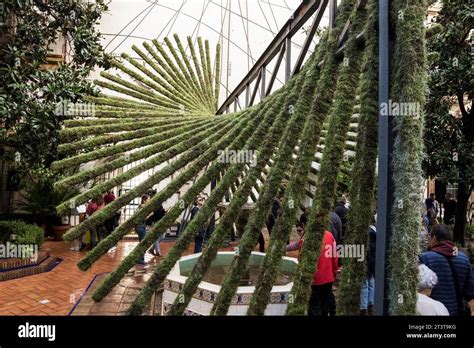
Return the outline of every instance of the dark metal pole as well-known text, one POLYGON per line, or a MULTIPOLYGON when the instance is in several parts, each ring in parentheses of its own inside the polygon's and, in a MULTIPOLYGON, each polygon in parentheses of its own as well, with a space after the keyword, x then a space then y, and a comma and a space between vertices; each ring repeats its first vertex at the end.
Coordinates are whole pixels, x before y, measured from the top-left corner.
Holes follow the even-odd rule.
POLYGON ((377 200, 377 229, 375 283, 375 315, 388 315, 387 280, 387 254, 391 232, 391 215, 393 203, 393 187, 391 166, 390 166, 393 141, 393 136, 390 116, 383 116, 380 112, 382 103, 388 103, 390 96, 390 32, 389 34, 390 22, 389 12, 390 4, 390 0, 379 0, 379 115, 378 142, 379 146, 378 155, 378 177, 377 200))
POLYGON ((286 41, 286 61, 285 78, 285 82, 287 82, 291 77, 291 37, 288 37, 286 41))
POLYGON ((249 83, 246 87, 246 93, 245 102, 245 106, 248 107, 250 102, 250 87, 249 83))
POLYGON ((337 5, 337 1, 335 0, 330 0, 329 9, 329 26, 330 28, 334 28, 336 19, 337 5))
POLYGON ((279 55, 276 62, 275 63, 268 85, 266 88, 265 96, 269 95, 270 94, 275 80, 279 70, 282 61, 285 54, 285 50, 286 44, 285 42, 281 47, 279 55))

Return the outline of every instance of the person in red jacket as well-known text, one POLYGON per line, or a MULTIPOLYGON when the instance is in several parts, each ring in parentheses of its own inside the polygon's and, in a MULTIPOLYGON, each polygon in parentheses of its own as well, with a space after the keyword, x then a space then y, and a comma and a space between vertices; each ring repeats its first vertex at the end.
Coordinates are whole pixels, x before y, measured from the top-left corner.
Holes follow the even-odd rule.
MULTIPOLYGON (((336 250, 336 243, 334 237, 329 231, 325 231, 323 238, 321 252, 313 278, 312 287, 312 293, 310 299, 308 310, 308 315, 313 316, 334 316, 336 311, 334 295, 332 291, 332 286, 335 279, 338 267, 338 258, 336 250)), ((301 239, 288 245, 286 250, 288 251, 301 250, 304 240, 304 231, 302 231, 301 226, 297 226, 297 233, 301 235, 301 239)))

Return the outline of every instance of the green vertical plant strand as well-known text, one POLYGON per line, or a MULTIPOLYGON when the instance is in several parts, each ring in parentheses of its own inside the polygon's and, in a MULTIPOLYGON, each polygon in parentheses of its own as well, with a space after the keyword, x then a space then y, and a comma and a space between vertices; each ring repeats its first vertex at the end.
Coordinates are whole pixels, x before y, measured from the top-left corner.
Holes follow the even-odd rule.
MULTIPOLYGON (((187 280, 178 296, 180 300, 175 301, 168 314, 169 315, 179 315, 183 313, 201 281, 211 264, 223 242, 225 237, 228 233, 229 229, 237 217, 241 208, 247 200, 253 186, 262 170, 268 162, 274 151, 274 146, 278 143, 278 139, 281 137, 290 114, 285 108, 281 109, 287 102, 284 104, 280 101, 275 110, 278 112, 274 125, 266 134, 268 141, 265 141, 259 150, 257 164, 249 172, 240 185, 233 197, 230 205, 222 217, 218 226, 213 232, 209 241, 205 249, 195 265, 191 274, 187 280)), ((299 90, 298 86, 301 86, 302 78, 294 79, 287 85, 289 91, 287 94, 291 95, 293 90, 299 90)), ((242 166, 232 168, 237 173, 228 172, 233 178, 237 178, 242 169, 242 166)), ((223 197, 224 192, 222 192, 221 197, 223 197)))
POLYGON ((205 104, 205 97, 197 79, 196 74, 195 74, 188 57, 182 44, 177 34, 174 34, 173 36, 178 47, 178 49, 183 60, 185 64, 190 77, 192 82, 195 87, 199 92, 199 96, 201 101, 205 104))
POLYGON ((409 2, 397 0, 392 2, 392 18, 396 19, 395 29, 396 37, 392 71, 391 101, 402 105, 412 103, 417 106, 415 114, 391 115, 396 133, 392 155, 394 200, 392 220, 392 234, 389 243, 388 260, 389 296, 389 314, 394 315, 415 315, 416 310, 418 275, 418 257, 419 251, 418 234, 423 186, 421 162, 423 153, 423 110, 425 102, 426 84, 426 58, 424 21, 426 17, 427 2, 423 0, 414 0, 409 2))
MULTIPOLYGON (((349 245, 363 245, 367 251, 368 239, 368 229, 374 213, 371 203, 374 201, 375 173, 378 145, 378 27, 378 3, 374 0, 368 2, 368 20, 366 30, 366 48, 364 55, 360 88, 360 118, 358 129, 356 155, 352 169, 350 194, 351 206, 348 213, 348 223, 346 233, 345 243, 349 245)), ((367 274, 366 262, 361 262, 354 258, 344 259, 344 266, 340 283, 340 296, 338 297, 337 312, 343 315, 358 315, 360 304, 360 291, 367 274)))
MULTIPOLYGON (((306 98, 300 102, 305 113, 309 112, 309 116, 304 127, 299 146, 300 150, 296 163, 292 169, 288 185, 283 198, 279 213, 280 214, 273 229, 265 258, 248 311, 247 315, 263 315, 270 299, 271 290, 278 274, 288 238, 296 220, 296 215, 299 203, 303 197, 309 172, 316 150, 322 125, 330 109, 334 94, 335 87, 333 80, 336 63, 333 53, 338 36, 333 32, 330 39, 332 44, 323 44, 321 51, 325 53, 323 69, 321 73, 316 69, 312 70, 303 89, 308 91, 301 94, 306 98), (311 101, 317 97, 317 103, 311 101)), ((317 60, 318 62, 322 57, 321 53, 317 60)), ((326 36, 321 40, 327 40, 326 36)))
POLYGON ((204 86, 203 87, 206 94, 206 97, 212 108, 212 104, 213 106, 212 96, 211 96, 213 92, 212 88, 212 84, 213 83, 209 84, 209 74, 207 70, 206 57, 205 49, 204 48, 201 37, 198 37, 198 47, 200 58, 200 64, 202 69, 203 79, 204 86))
MULTIPOLYGON (((246 267, 252 251, 257 243, 258 238, 271 208, 274 198, 277 194, 286 169, 294 160, 292 155, 304 125, 307 115, 300 109, 299 105, 303 98, 299 98, 305 79, 306 70, 296 76, 296 88, 290 91, 282 112, 288 112, 293 114, 285 129, 284 133, 278 147, 274 165, 271 169, 270 173, 262 188, 261 193, 253 211, 251 213, 243 235, 239 244, 239 252, 234 258, 224 279, 222 286, 212 310, 210 314, 217 315, 223 315, 227 314, 228 308, 236 291, 242 275, 246 267)), ((319 62, 316 62, 314 53, 307 64, 310 70, 314 69, 319 62)))
POLYGON ((317 182, 317 189, 310 212, 308 223, 305 229, 305 240, 300 255, 300 259, 294 279, 294 285, 290 294, 291 298, 287 310, 288 315, 304 315, 307 309, 311 291, 311 286, 318 259, 321 253, 321 242, 329 221, 329 214, 334 204, 337 182, 337 175, 343 159, 346 136, 350 121, 356 94, 357 84, 360 72, 360 59, 363 50, 357 44, 356 36, 360 31, 366 18, 366 9, 355 6, 351 16, 351 28, 344 52, 345 56, 344 62, 339 67, 334 106, 329 119, 329 127, 317 182))
POLYGON ((215 89, 214 93, 215 103, 216 111, 218 107, 219 98, 220 84, 221 64, 220 59, 221 61, 221 48, 219 42, 216 47, 215 66, 215 78, 214 76, 215 82, 214 80, 215 89))

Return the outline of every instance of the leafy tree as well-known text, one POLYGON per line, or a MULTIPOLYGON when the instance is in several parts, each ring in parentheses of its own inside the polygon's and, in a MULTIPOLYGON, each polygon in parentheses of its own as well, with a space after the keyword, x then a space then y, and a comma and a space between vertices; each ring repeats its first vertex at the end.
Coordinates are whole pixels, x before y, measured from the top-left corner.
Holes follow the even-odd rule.
POLYGON ((78 102, 84 94, 95 94, 92 85, 86 78, 96 66, 107 68, 111 58, 104 53, 100 41, 101 36, 95 29, 96 24, 107 7, 102 0, 92 2, 76 0, 3 0, 0 9, 0 123, 3 127, 0 131, 0 155, 7 159, 17 159, 17 163, 22 170, 40 167, 47 167, 57 157, 56 150, 59 140, 59 131, 64 117, 57 116, 57 103, 78 102), (58 41, 59 37, 65 38, 65 51, 68 61, 62 63, 53 71, 46 70, 45 65, 51 45, 58 41))
POLYGON ((430 71, 429 94, 426 107, 426 130, 424 139, 427 155, 424 162, 424 168, 426 176, 435 176, 447 183, 458 183, 457 206, 454 230, 454 239, 464 245, 464 233, 466 218, 466 209, 474 180, 474 119, 472 113, 472 100, 474 92, 473 86, 474 70, 472 64, 472 38, 470 34, 474 27, 474 3, 461 0, 448 0, 443 2, 443 6, 429 31, 428 48, 430 60, 430 71))

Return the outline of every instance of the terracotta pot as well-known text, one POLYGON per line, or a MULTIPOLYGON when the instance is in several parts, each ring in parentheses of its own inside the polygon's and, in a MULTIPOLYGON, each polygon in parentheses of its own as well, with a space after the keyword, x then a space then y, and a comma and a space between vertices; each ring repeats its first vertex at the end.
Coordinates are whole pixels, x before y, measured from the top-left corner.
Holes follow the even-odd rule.
POLYGON ((63 237, 64 233, 72 226, 69 224, 66 225, 52 226, 52 230, 54 239, 56 241, 63 241, 63 237))

